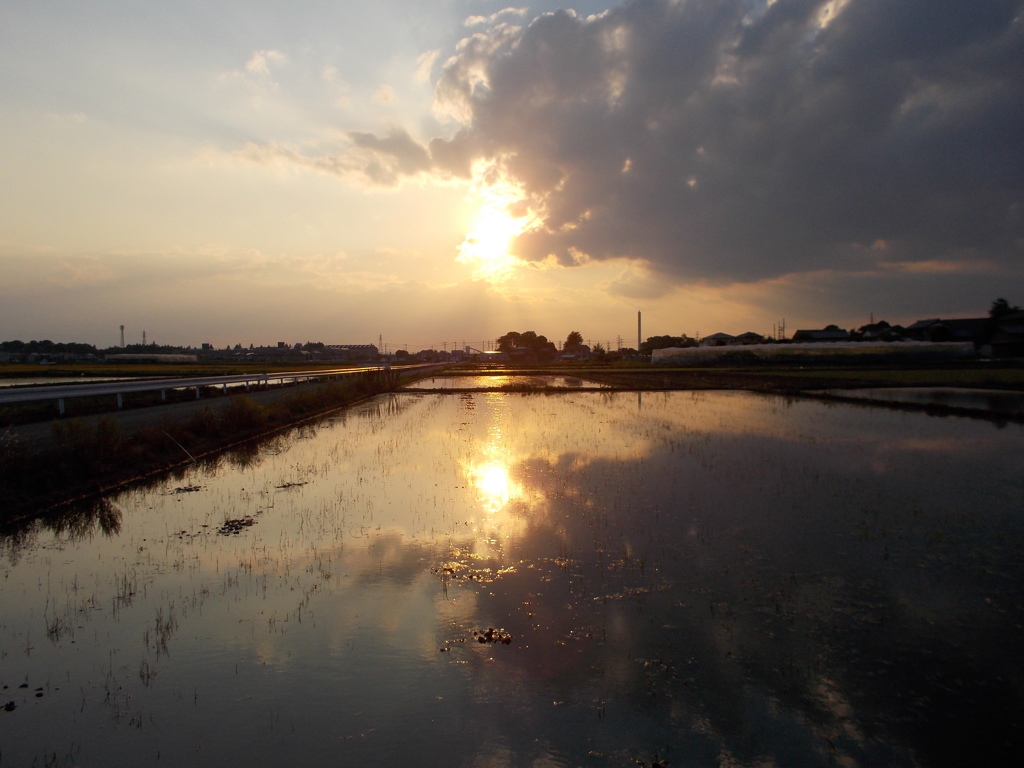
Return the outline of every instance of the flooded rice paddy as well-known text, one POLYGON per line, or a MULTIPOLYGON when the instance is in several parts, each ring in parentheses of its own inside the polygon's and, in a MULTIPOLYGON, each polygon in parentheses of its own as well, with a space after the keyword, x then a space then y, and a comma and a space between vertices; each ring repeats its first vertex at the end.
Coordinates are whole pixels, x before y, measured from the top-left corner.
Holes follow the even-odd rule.
POLYGON ((5 535, 0 554, 0 765, 773 766, 926 766, 1016 763, 1021 754, 1024 626, 1024 429, 981 421, 728 393, 528 393, 392 394, 149 487, 120 493, 73 514, 5 535))
POLYGON ((980 413, 995 413, 1018 417, 1024 414, 1024 394, 1014 391, 975 389, 956 387, 907 387, 903 388, 871 388, 830 390, 828 394, 845 398, 871 401, 894 404, 908 404, 927 407, 953 408, 980 413))
POLYGON ((413 390, 505 390, 525 391, 541 389, 609 389, 608 385, 572 376, 532 375, 454 375, 426 377, 408 385, 404 389, 413 390))

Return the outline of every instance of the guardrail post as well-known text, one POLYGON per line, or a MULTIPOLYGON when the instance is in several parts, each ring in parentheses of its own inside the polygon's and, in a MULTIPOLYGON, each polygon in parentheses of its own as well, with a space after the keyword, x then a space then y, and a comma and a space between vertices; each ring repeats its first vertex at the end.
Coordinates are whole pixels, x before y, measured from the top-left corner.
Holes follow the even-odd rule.
POLYGON ((59 415, 65 415, 65 403, 64 398, 58 398, 59 415))
POLYGON ((201 387, 198 386, 194 387, 195 393, 195 399, 199 400, 200 396, 200 388, 201 387))
POLYGON ((162 389, 161 392, 161 401, 166 402, 167 397, 166 390, 167 389, 162 389))
POLYGON ((116 397, 117 399, 117 406, 120 410, 123 406, 123 397, 122 393, 117 393, 116 397))

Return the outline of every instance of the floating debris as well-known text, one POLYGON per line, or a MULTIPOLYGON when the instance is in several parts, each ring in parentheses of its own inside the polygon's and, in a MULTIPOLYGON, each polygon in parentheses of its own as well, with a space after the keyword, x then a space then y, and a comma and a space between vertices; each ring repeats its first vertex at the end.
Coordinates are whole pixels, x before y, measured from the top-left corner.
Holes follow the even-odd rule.
POLYGON ((218 528, 217 533, 224 536, 231 535, 236 535, 245 529, 255 524, 255 519, 251 516, 245 516, 245 517, 227 520, 218 528))
POLYGON ((201 491, 203 487, 199 485, 191 485, 187 486, 183 486, 175 488, 171 493, 174 494, 178 494, 193 493, 201 491))
POLYGON ((286 489, 303 486, 307 484, 307 482, 287 482, 281 485, 274 486, 277 489, 286 489))
POLYGON ((15 702, 13 700, 9 701, 1 707, 0 707, 3 711, 10 712, 15 710, 17 706, 15 702))
POLYGON ((474 630, 473 633, 479 643, 483 644, 488 643, 495 643, 510 644, 513 638, 512 634, 501 628, 488 627, 486 631, 478 631, 474 630))
POLYGON ((438 567, 432 567, 431 572, 440 577, 443 583, 450 580, 475 582, 485 584, 493 583, 498 577, 506 573, 515 572, 515 568, 511 566, 501 569, 496 573, 490 568, 471 568, 463 563, 455 562, 450 562, 438 567))

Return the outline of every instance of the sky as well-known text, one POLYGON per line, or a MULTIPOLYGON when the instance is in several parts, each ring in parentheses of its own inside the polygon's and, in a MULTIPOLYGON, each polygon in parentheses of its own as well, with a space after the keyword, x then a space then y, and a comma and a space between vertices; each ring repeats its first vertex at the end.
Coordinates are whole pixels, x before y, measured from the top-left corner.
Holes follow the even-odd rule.
POLYGON ((535 2, 515 6, 484 0, 90 0, 8 0, 0 5, 0 339, 79 341, 106 347, 125 341, 165 344, 384 343, 390 349, 477 345, 511 331, 534 331, 558 342, 575 329, 593 344, 636 346, 638 311, 647 336, 785 331, 942 317, 984 316, 996 297, 1024 305, 1024 0, 664 0, 535 2))

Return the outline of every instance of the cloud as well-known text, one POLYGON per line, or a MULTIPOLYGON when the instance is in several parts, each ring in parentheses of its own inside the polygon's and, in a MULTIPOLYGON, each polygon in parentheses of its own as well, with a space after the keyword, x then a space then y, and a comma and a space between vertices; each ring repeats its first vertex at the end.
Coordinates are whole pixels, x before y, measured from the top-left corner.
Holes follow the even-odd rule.
POLYGON ((270 73, 271 65, 277 66, 286 62, 288 58, 282 53, 275 50, 259 50, 254 52, 250 58, 246 63, 245 68, 247 72, 257 76, 269 77, 270 73))
POLYGON ((650 300, 660 298, 671 292, 672 288, 671 284, 661 279, 639 264, 630 264, 612 279, 607 281, 602 287, 610 295, 630 299, 650 300))
POLYGON ((396 99, 394 88, 387 84, 382 84, 376 88, 371 97, 373 102, 385 105, 390 105, 394 103, 396 99))
POLYGON ((287 56, 279 51, 271 49, 253 51, 242 68, 220 73, 217 78, 218 82, 224 84, 237 83, 255 91, 274 90, 277 86, 272 74, 272 69, 281 67, 288 62, 287 56))
POLYGON ((344 80, 335 66, 331 65, 327 65, 322 69, 321 78, 334 93, 334 102, 336 106, 343 107, 347 107, 351 105, 350 90, 349 84, 344 80))
POLYGON ((426 83, 430 81, 433 69, 442 54, 440 50, 435 49, 422 53, 417 59, 417 66, 414 77, 415 82, 420 83, 426 83))
POLYGON ((895 6, 881 0, 785 0, 757 6, 746 0, 638 0, 591 18, 563 11, 541 15, 525 27, 480 29, 460 42, 436 85, 437 111, 462 125, 456 134, 428 145, 434 165, 462 174, 480 160, 519 186, 539 224, 516 241, 518 256, 578 265, 580 252, 593 260, 642 259, 652 271, 676 280, 753 281, 809 270, 861 271, 889 263, 960 261, 1017 264, 1024 253, 1024 67, 1024 28, 1019 1, 908 0, 895 6))
MULTIPOLYGON (((575 266, 623 259, 637 262, 652 281, 728 285, 825 270, 838 274, 883 275, 887 265, 910 275, 916 263, 929 274, 1017 269, 1024 253, 1024 45, 1023 0, 907 0, 896 5, 884 0, 635 0, 588 18, 567 10, 543 14, 521 27, 499 22, 519 12, 518 8, 466 22, 472 29, 443 63, 435 88, 435 112, 452 130, 421 144, 400 128, 383 135, 350 132, 351 147, 333 156, 290 158, 295 162, 389 187, 413 176, 458 177, 518 189, 522 197, 513 208, 532 223, 511 244, 522 260, 575 266)), ((649 294, 650 281, 627 277, 609 288, 625 296, 649 294)), ((436 64, 433 51, 420 64, 436 64)))
POLYGON ((488 16, 474 15, 467 18, 463 25, 467 27, 490 26, 498 23, 502 23, 505 19, 512 17, 524 17, 529 8, 522 7, 518 8, 514 7, 507 7, 488 16))
POLYGON ((312 170, 358 181, 364 181, 374 186, 394 187, 402 180, 431 170, 434 165, 427 148, 417 142, 404 130, 395 128, 390 134, 381 136, 371 133, 353 131, 346 134, 348 146, 335 153, 305 153, 299 149, 278 144, 248 144, 236 154, 246 160, 263 165, 312 170))

